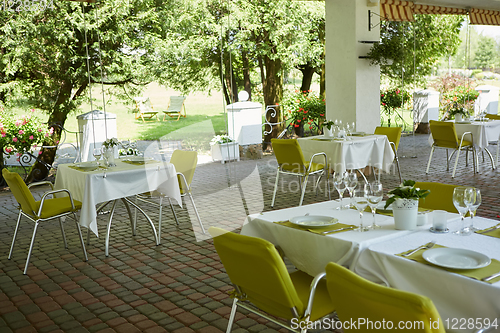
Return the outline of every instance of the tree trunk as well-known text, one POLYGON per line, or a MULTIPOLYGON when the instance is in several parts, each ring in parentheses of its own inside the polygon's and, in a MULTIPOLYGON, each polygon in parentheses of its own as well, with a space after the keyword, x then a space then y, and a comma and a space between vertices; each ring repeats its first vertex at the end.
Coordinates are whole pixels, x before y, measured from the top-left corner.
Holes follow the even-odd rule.
MULTIPOLYGON (((67 106, 70 102, 73 85, 70 81, 66 80, 62 84, 58 98, 50 115, 48 121, 48 125, 60 125, 54 127, 54 131, 51 137, 42 144, 45 146, 57 146, 61 137, 61 133, 70 110, 67 106)), ((54 163, 57 147, 53 148, 43 148, 40 155, 37 157, 43 162, 37 161, 35 162, 26 180, 26 183, 41 180, 47 177, 49 173, 49 170, 44 163, 51 165, 54 163)))
POLYGON ((224 78, 229 97, 230 97, 230 104, 238 101, 237 83, 236 80, 235 76, 234 71, 229 60, 230 60, 230 57, 225 57, 224 60, 225 67, 224 74, 225 72, 225 76, 224 78))
POLYGON ((246 51, 242 51, 242 55, 243 73, 243 80, 244 90, 248 93, 249 97, 249 102, 251 99, 251 87, 250 70, 250 66, 248 58, 248 54, 246 51))
POLYGON ((312 82, 312 79, 315 72, 315 68, 314 68, 308 63, 308 64, 299 66, 299 69, 302 73, 303 77, 302 78, 302 82, 301 86, 300 91, 306 92, 310 90, 312 82))
MULTIPOLYGON (((272 59, 265 55, 264 60, 266 75, 266 83, 264 86, 264 100, 265 106, 272 105, 277 105, 281 102, 283 91, 283 80, 281 75, 281 60, 278 58, 272 59)), ((271 142, 271 139, 277 137, 283 126, 281 125, 274 126, 270 134, 265 135, 263 145, 263 150, 267 149, 267 145, 271 142)), ((277 123, 281 122, 283 118, 280 110, 278 109, 274 117, 266 113, 267 120, 272 123, 277 123)))

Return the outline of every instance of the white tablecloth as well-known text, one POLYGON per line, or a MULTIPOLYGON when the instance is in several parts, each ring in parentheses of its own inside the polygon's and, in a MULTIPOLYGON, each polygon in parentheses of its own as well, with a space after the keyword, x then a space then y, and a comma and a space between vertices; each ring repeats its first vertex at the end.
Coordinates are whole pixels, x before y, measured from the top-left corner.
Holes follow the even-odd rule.
POLYGON ((66 188, 70 191, 75 199, 82 202, 82 208, 80 214, 80 225, 89 228, 98 236, 96 204, 135 195, 141 193, 152 191, 157 189, 176 201, 180 206, 182 203, 175 167, 170 163, 148 163, 144 165, 133 165, 117 160, 117 166, 104 170, 98 170, 90 172, 85 172, 70 168, 71 164, 62 164, 58 166, 55 184, 56 189, 66 188))
MULTIPOLYGON (((336 172, 344 172, 348 169, 362 169, 368 166, 376 167, 389 173, 395 156, 386 135, 369 135, 364 137, 358 136, 354 136, 345 141, 335 139, 327 140, 315 140, 318 139, 328 139, 322 136, 299 138, 298 140, 306 160, 309 161, 312 155, 319 152, 324 152, 327 156, 332 169, 336 172)), ((318 158, 317 163, 321 160, 318 158)))
MULTIPOLYGON (((451 318, 488 318, 492 320, 500 315, 500 282, 490 284, 448 272, 439 268, 419 263, 394 255, 417 247, 434 240, 440 245, 451 247, 470 249, 500 260, 500 239, 483 235, 474 234, 470 236, 461 236, 450 233, 446 234, 433 234, 426 229, 372 245, 360 255, 359 259, 351 269, 362 276, 378 283, 383 283, 395 288, 412 292, 427 296, 432 299, 444 321, 449 317, 451 326, 451 318)), ((492 220, 475 217, 475 225, 480 228, 486 228, 498 222, 492 220)), ((459 221, 448 223, 453 228, 458 227, 459 221)), ((472 329, 464 330, 457 330, 451 329, 448 331, 472 332, 472 329)))
MULTIPOLYGON (((341 210, 333 209, 340 204, 336 201, 329 201, 320 203, 250 215, 241 230, 241 234, 265 239, 282 248, 287 258, 299 269, 313 276, 324 271, 326 264, 332 261, 346 266, 355 265, 359 255, 364 249, 373 244, 382 241, 400 237, 412 232, 395 230, 392 216, 376 215, 376 221, 382 228, 365 232, 351 231, 340 232, 327 235, 320 235, 304 230, 300 230, 280 225, 272 222, 287 220, 295 216, 302 216, 306 214, 315 215, 329 216, 338 218, 340 223, 359 225, 359 214, 355 209, 341 210)), ((373 215, 365 212, 363 216, 364 225, 372 225, 373 215)))

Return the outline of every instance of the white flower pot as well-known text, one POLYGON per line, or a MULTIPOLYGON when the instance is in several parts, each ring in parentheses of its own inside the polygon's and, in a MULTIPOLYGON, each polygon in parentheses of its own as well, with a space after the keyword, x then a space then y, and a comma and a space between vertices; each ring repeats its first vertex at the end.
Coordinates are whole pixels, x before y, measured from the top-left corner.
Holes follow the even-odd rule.
POLYGON ((412 230, 416 229, 417 225, 418 207, 419 199, 402 199, 400 198, 395 200, 392 205, 393 209, 393 213, 395 224, 395 229, 400 230, 412 230))
POLYGON ((328 129, 325 125, 323 128, 323 133, 325 137, 333 137, 333 127, 330 129, 328 129))
POLYGON ((211 155, 213 161, 220 161, 223 165, 226 161, 235 160, 240 161, 239 148, 239 144, 236 142, 229 142, 231 143, 215 144, 211 146, 211 155))
POLYGON ((455 114, 454 118, 455 116, 455 121, 461 122, 462 120, 462 115, 460 114, 455 114))

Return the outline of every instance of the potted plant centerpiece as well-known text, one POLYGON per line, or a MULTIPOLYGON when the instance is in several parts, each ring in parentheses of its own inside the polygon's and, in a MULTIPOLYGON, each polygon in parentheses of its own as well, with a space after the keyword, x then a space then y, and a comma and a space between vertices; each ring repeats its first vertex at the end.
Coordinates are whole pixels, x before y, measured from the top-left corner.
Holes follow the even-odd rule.
POLYGON ((333 121, 329 120, 323 123, 323 133, 325 137, 331 137, 335 136, 333 134, 334 125, 335 127, 336 125, 333 121))
POLYGON ((223 165, 226 161, 235 160, 240 161, 239 152, 239 144, 232 139, 227 135, 217 135, 212 138, 210 143, 212 160, 215 161, 220 161, 223 165))
POLYGON ((105 162, 108 167, 111 167, 116 166, 115 159, 115 149, 119 144, 119 142, 117 138, 106 139, 102 144, 102 151, 105 162))
POLYGON ((402 185, 388 192, 390 198, 386 201, 385 208, 392 204, 393 214, 395 222, 395 228, 398 230, 412 230, 416 228, 417 224, 418 204, 420 198, 424 198, 431 192, 428 190, 422 190, 415 187, 415 181, 411 180, 405 180, 402 185))
POLYGON ((463 105, 456 103, 454 103, 450 108, 448 112, 449 115, 454 117, 455 121, 457 121, 459 122, 469 117, 469 113, 468 112, 463 105))

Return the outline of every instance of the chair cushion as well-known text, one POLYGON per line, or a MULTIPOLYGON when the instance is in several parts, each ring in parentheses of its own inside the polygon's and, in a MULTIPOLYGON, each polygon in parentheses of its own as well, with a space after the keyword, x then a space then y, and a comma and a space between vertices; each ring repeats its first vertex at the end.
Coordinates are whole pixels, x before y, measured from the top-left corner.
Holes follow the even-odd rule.
MULTIPOLYGON (((323 317, 333 312, 334 310, 333 304, 331 301, 327 288, 325 278, 318 283, 318 284, 314 298, 314 301, 310 318, 311 321, 314 321, 323 317)), ((297 293, 303 304, 307 305, 310 293, 310 287, 313 277, 301 271, 297 271, 290 274, 290 276, 297 292, 297 293)))
MULTIPOLYGON (((321 170, 325 168, 325 166, 324 164, 312 162, 310 172, 313 172, 321 170)), ((305 162, 306 167, 309 167, 310 162, 305 162)))
MULTIPOLYGON (((73 211, 70 200, 67 196, 65 197, 48 199, 44 200, 43 209, 41 213, 40 218, 44 219, 52 217, 61 214, 79 210, 81 209, 82 203, 76 200, 73 200, 75 207, 73 211)), ((37 214, 41 203, 41 201, 36 201, 36 210, 37 214)))

